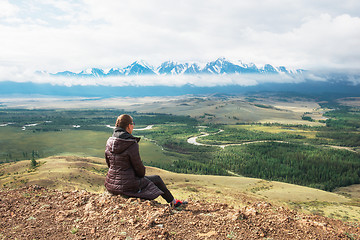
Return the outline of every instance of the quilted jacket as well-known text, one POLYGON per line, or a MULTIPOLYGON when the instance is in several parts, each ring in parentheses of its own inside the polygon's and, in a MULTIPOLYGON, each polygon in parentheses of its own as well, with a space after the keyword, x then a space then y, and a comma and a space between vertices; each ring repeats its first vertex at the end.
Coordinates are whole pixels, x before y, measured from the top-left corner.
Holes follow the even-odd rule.
POLYGON ((113 136, 108 139, 106 144, 105 155, 106 162, 109 168, 105 182, 105 186, 108 191, 114 194, 122 194, 131 197, 135 197, 152 200, 156 198, 163 193, 155 184, 145 177, 145 168, 140 157, 138 143, 140 139, 133 136, 121 128, 115 128, 113 136))

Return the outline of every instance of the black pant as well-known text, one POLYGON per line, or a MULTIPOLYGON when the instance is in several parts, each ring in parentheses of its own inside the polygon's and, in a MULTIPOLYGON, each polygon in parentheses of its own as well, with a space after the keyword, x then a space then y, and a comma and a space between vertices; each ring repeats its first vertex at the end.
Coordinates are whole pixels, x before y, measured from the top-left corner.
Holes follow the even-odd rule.
POLYGON ((160 190, 164 192, 165 193, 161 195, 169 204, 174 198, 170 191, 168 189, 163 181, 160 176, 156 175, 152 175, 150 176, 145 176, 145 178, 146 178, 153 182, 160 190))

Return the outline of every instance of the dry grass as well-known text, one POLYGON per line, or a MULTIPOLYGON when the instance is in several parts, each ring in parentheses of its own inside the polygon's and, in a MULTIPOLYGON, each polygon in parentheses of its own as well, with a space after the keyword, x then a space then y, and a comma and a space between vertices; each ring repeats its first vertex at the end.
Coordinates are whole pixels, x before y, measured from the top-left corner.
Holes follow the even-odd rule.
POLYGON ((360 200, 360 184, 356 184, 358 185, 350 185, 352 186, 338 188, 336 191, 336 193, 348 195, 354 198, 356 198, 360 200))
MULTIPOLYGON (((184 174, 174 173, 160 169, 151 167, 147 167, 147 175, 160 175, 171 191, 177 198, 226 203, 239 208, 243 202, 239 199, 258 200, 263 200, 282 205, 287 205, 308 212, 315 212, 345 220, 347 214, 350 221, 360 221, 360 208, 356 199, 352 199, 342 194, 331 193, 311 188, 279 182, 262 180, 254 178, 238 177, 184 174)), ((105 169, 104 159, 92 157, 91 158, 74 156, 55 156, 39 160, 40 165, 33 171, 29 171, 30 161, 22 161, 14 163, 2 164, 0 170, 0 183, 2 187, 20 187, 25 185, 36 184, 50 188, 65 190, 83 189, 93 192, 102 192, 106 190, 103 185, 105 176, 98 170, 105 169)), ((158 198, 159 202, 163 202, 162 198, 158 198)))
POLYGON ((317 132, 315 131, 309 131, 296 128, 295 127, 291 128, 286 128, 279 126, 273 126, 255 125, 233 125, 235 126, 230 126, 232 127, 240 129, 240 128, 248 130, 259 131, 277 134, 278 133, 284 133, 301 135, 306 137, 307 138, 315 138, 317 132))
POLYGON ((343 105, 353 107, 360 107, 360 97, 351 97, 347 98, 339 99, 338 102, 343 105))
POLYGON ((10 108, 47 109, 67 109, 102 108, 105 106, 108 108, 123 109, 128 111, 149 112, 153 112, 180 115, 189 115, 207 122, 225 124, 235 124, 239 122, 259 122, 264 123, 268 122, 272 123, 274 122, 288 124, 297 124, 320 125, 322 123, 305 121, 300 118, 305 112, 309 112, 315 119, 322 119, 322 111, 317 103, 307 100, 299 101, 290 99, 286 102, 279 101, 275 98, 269 97, 263 98, 257 97, 255 102, 249 102, 243 97, 233 97, 225 99, 210 97, 179 96, 177 97, 154 97, 132 98, 111 98, 105 99, 97 98, 35 98, 31 101, 27 98, 22 99, 20 98, 2 99, 2 102, 10 108), (268 106, 271 108, 265 108, 259 107, 259 104, 268 106), (70 99, 73 101, 65 101, 70 99))

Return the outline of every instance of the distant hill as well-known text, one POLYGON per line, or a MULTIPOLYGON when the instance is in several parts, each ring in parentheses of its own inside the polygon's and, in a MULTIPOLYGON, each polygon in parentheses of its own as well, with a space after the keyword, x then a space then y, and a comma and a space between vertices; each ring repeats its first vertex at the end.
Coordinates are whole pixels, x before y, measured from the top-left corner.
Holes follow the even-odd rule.
POLYGON ((252 86, 243 86, 234 84, 214 86, 198 86, 190 84, 186 84, 181 86, 166 86, 162 85, 146 86, 134 86, 130 85, 126 86, 85 85, 76 85, 75 82, 72 86, 56 85, 49 83, 44 83, 22 82, 4 81, 0 82, 0 94, 4 96, 9 95, 17 95, 19 96, 33 94, 43 95, 64 96, 106 97, 133 97, 156 96, 175 96, 191 94, 239 94, 267 92, 281 92, 292 95, 299 95, 313 97, 325 96, 334 98, 345 97, 353 97, 360 96, 360 86, 348 81, 338 81, 334 80, 324 81, 316 81, 309 80, 297 83, 262 83, 252 86))

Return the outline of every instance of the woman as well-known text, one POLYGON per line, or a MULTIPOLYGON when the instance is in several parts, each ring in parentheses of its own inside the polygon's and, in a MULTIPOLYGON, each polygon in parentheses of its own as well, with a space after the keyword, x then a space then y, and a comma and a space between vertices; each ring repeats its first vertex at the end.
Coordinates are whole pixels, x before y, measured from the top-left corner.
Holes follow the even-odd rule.
POLYGON ((175 207, 188 203, 175 199, 162 180, 159 175, 145 176, 145 167, 142 162, 140 156, 138 143, 140 139, 132 135, 134 124, 132 117, 124 113, 117 118, 113 135, 107 140, 105 154, 106 162, 109 168, 105 182, 106 189, 111 193, 116 195, 119 194, 125 195, 131 197, 136 197, 151 200, 155 199, 160 195, 169 203, 175 207))

